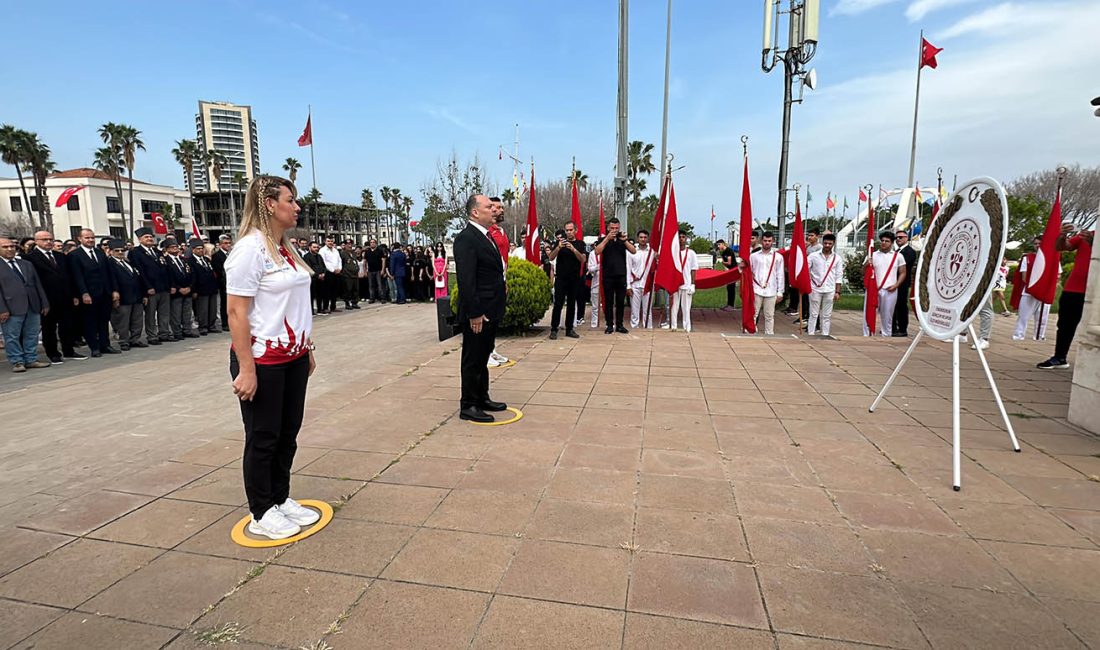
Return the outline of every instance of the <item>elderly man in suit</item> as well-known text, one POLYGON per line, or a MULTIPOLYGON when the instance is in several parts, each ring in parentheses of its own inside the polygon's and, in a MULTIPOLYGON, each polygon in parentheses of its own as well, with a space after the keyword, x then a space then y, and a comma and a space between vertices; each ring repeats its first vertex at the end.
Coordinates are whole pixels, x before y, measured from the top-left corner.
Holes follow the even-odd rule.
POLYGON ((495 346, 495 336, 498 324, 503 319, 506 303, 504 265, 498 249, 488 232, 489 227, 494 223, 494 211, 488 197, 479 194, 468 198, 465 208, 469 221, 466 227, 455 239, 453 248, 458 286, 458 317, 463 333, 463 343, 461 357, 461 403, 460 418, 477 422, 493 422, 494 418, 485 411, 505 411, 508 405, 490 400, 488 360, 495 346))
POLYGON ((72 297, 73 291, 66 262, 68 258, 57 249, 57 241, 49 231, 39 231, 34 234, 34 246, 25 259, 33 265, 42 286, 46 293, 50 307, 48 313, 42 316, 42 340, 47 356, 52 363, 61 364, 65 359, 74 360, 86 360, 86 356, 75 351, 75 341, 79 331, 73 327, 74 311, 79 301, 72 297), (57 348, 60 339, 60 350, 57 348))
POLYGON ((47 296, 32 265, 25 260, 16 258, 17 246, 16 240, 0 236, 0 329, 3 333, 5 345, 4 351, 15 373, 25 372, 29 368, 47 368, 51 363, 37 360, 37 345, 41 322, 40 317, 48 313, 49 307, 47 296))
POLYGON ((114 276, 110 273, 107 256, 95 244, 95 233, 88 229, 83 229, 80 234, 81 246, 70 253, 69 260, 76 297, 80 300, 80 304, 85 340, 91 351, 91 356, 96 359, 104 354, 121 354, 119 349, 111 347, 108 327, 113 303, 119 299, 117 287, 114 282, 114 276))
POLYGON ((171 276, 165 257, 157 247, 155 235, 152 229, 144 227, 134 230, 140 244, 126 253, 129 263, 138 270, 146 285, 146 298, 144 306, 144 328, 146 339, 149 345, 158 345, 171 338, 171 276))
POLYGON ((119 299, 114 303, 111 316, 111 325, 118 339, 120 350, 128 351, 132 348, 144 348, 148 345, 141 340, 144 318, 144 305, 148 299, 146 292, 148 287, 136 267, 129 262, 126 256, 125 242, 120 239, 111 239, 109 243, 110 269, 118 290, 119 299))

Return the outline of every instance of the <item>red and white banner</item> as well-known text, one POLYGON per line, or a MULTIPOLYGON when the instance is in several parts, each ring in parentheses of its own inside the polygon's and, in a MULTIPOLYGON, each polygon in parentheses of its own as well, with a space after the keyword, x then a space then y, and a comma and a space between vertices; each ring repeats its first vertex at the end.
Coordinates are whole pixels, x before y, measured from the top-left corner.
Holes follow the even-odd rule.
POLYGON ((59 208, 67 204, 70 199, 78 192, 86 186, 76 186, 68 188, 62 192, 55 203, 55 207, 59 208))

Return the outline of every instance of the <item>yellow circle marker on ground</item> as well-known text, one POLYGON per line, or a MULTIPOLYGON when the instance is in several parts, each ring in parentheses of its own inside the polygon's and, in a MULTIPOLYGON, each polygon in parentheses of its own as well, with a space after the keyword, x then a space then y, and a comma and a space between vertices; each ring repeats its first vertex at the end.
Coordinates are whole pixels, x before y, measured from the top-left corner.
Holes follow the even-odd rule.
POLYGON ((251 514, 247 515, 232 528, 231 539, 240 546, 252 548, 267 548, 285 545, 304 539, 318 532, 330 523, 334 515, 334 510, 329 503, 318 500, 302 500, 298 502, 303 506, 319 511, 321 517, 317 522, 296 535, 283 539, 273 539, 253 537, 247 531, 247 526, 251 519, 251 514))
POLYGON ((510 419, 488 423, 484 423, 469 421, 472 424, 483 426, 494 426, 511 424, 523 418, 523 413, 518 409, 513 407, 509 407, 506 409, 515 415, 510 419))
POLYGON ((496 366, 493 366, 493 368, 507 368, 516 365, 516 360, 512 359, 509 360, 509 361, 503 364, 500 364, 496 366))

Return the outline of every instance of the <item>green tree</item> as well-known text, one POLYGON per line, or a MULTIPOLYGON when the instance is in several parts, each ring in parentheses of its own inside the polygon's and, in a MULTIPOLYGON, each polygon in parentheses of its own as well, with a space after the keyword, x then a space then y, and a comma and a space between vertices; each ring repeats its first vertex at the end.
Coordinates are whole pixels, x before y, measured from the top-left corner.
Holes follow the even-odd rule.
POLYGON ((1028 195, 1021 196, 1009 194, 1007 200, 1009 215, 1009 225, 1008 240, 1021 242, 1028 246, 1034 237, 1042 235, 1051 210, 1051 204, 1039 198, 1028 195))
POLYGON ((176 147, 172 149, 172 154, 176 161, 181 167, 185 175, 185 184, 189 191, 193 191, 193 174, 195 163, 201 159, 201 151, 196 140, 185 139, 176 141, 176 147))
MULTIPOLYGON (((485 192, 488 183, 482 163, 476 155, 471 162, 459 163, 456 152, 452 151, 451 156, 445 161, 441 160, 437 162, 437 174, 420 189, 427 202, 428 195, 435 194, 441 201, 443 210, 450 216, 451 228, 461 228, 466 218, 465 211, 465 204, 469 196, 485 192)), ((540 194, 540 208, 542 199, 540 194)))
POLYGON ((46 144, 39 141, 36 134, 30 132, 27 144, 28 159, 24 164, 24 170, 32 173, 36 195, 38 200, 39 226, 47 230, 53 230, 52 214, 45 188, 45 182, 48 175, 56 170, 56 164, 52 161, 50 148, 46 144))
POLYGON ((5 124, 0 127, 0 159, 5 163, 15 167, 22 193, 23 201, 23 209, 27 214, 28 220, 33 226, 34 222, 32 215, 29 198, 21 166, 29 161, 30 156, 29 143, 32 139, 32 134, 24 130, 18 129, 11 125, 5 124))
POLYGON ((288 173, 288 177, 292 184, 296 182, 298 170, 302 168, 302 164, 293 157, 288 157, 281 168, 288 173))
POLYGON ((696 236, 690 239, 689 248, 699 254, 709 254, 713 252, 713 243, 709 238, 698 236, 696 236))
MULTIPOLYGON (((121 210, 123 199, 122 183, 121 176, 122 170, 125 166, 122 143, 125 135, 125 125, 109 122, 104 124, 99 128, 98 132, 110 153, 110 157, 114 162, 110 165, 106 165, 100 170, 111 175, 121 210)), ((124 224, 126 222, 123 215, 124 224)))
POLYGON ((425 196, 425 205, 423 214, 419 220, 417 226, 413 227, 413 231, 437 242, 444 240, 452 219, 451 215, 446 211, 443 199, 438 195, 430 193, 425 196))
POLYGON ((644 180, 638 177, 647 176, 658 170, 653 162, 652 155, 655 145, 636 140, 628 143, 628 164, 629 182, 628 189, 633 195, 633 203, 637 203, 646 188, 644 180))
MULTIPOLYGON (((589 176, 578 168, 575 172, 578 190, 584 190, 588 188, 589 176)), ((566 177, 566 181, 571 183, 574 174, 571 174, 566 177)))
POLYGON ((130 238, 134 229, 134 218, 137 213, 135 203, 133 187, 134 181, 134 170, 136 162, 136 151, 145 151, 145 146, 141 138, 141 131, 129 125, 119 125, 120 131, 119 146, 123 161, 127 170, 130 205, 130 210, 125 221, 130 238))
POLYGON ((238 191, 243 193, 247 182, 244 172, 237 171, 232 173, 232 180, 233 184, 238 191))

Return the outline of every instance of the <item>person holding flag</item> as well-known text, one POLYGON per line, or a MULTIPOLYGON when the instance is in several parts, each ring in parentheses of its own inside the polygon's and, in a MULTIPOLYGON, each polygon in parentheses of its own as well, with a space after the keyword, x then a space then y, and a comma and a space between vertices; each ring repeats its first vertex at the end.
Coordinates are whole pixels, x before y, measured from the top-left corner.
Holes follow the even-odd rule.
POLYGON ((698 268, 697 254, 688 245, 688 233, 684 230, 678 230, 676 244, 668 251, 677 267, 682 274, 679 287, 675 290, 665 287, 669 292, 671 303, 670 329, 676 330, 678 315, 682 314, 681 318, 684 331, 690 333, 692 329, 691 318, 691 307, 698 268))
MULTIPOLYGON (((1037 252, 1031 252, 1024 255, 1019 262, 1014 277, 1014 283, 1011 304, 1018 312, 1016 325, 1012 338, 1016 341, 1024 340, 1031 318, 1037 318, 1037 327, 1035 333, 1035 340, 1045 340, 1046 329, 1049 321, 1050 304, 1044 304, 1025 290, 1030 284, 1031 271, 1034 267, 1034 262, 1037 252)), ((1035 251, 1039 250, 1043 237, 1035 236, 1032 241, 1035 251)), ((1059 275, 1061 271, 1059 263, 1059 275)))
POLYGON ((833 252, 837 237, 832 233, 826 233, 823 237, 820 250, 809 253, 808 262, 811 287, 807 333, 814 336, 819 330, 822 335, 829 336, 831 329, 831 319, 834 303, 840 296, 841 276, 843 263, 837 264, 838 256, 833 252))
POLYGON ((761 238, 761 250, 751 253, 749 260, 755 301, 754 321, 763 317, 765 335, 774 335, 774 315, 777 297, 783 294, 785 289, 784 257, 773 249, 775 240, 773 232, 765 231, 761 238))
POLYGON ((646 288, 647 280, 651 274, 653 258, 653 251, 649 245, 649 231, 640 228, 635 235, 636 244, 635 251, 628 257, 628 268, 631 297, 631 322, 632 328, 643 327, 647 329, 652 329, 652 317, 646 288))
MULTIPOLYGON (((1051 358, 1036 365, 1040 369, 1069 369, 1068 353, 1083 313, 1095 230, 1074 232, 1074 223, 1061 224, 1061 230, 1055 242, 1055 252, 1075 251, 1074 267, 1064 285, 1059 301, 1059 314, 1054 355, 1051 358)), ((1060 197, 1058 205, 1058 217, 1060 221, 1060 197)))
POLYGON ((907 269, 899 251, 894 250, 895 238, 893 232, 885 231, 879 235, 879 249, 874 252, 867 261, 867 265, 873 272, 871 276, 871 285, 864 288, 868 293, 873 292, 877 295, 878 316, 880 320, 880 334, 884 337, 892 337, 893 316, 898 296, 898 289, 904 282, 907 276, 907 269))

